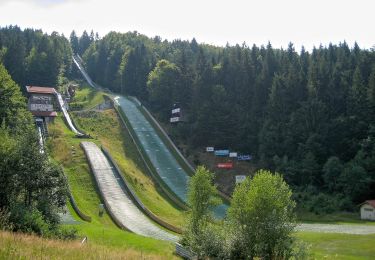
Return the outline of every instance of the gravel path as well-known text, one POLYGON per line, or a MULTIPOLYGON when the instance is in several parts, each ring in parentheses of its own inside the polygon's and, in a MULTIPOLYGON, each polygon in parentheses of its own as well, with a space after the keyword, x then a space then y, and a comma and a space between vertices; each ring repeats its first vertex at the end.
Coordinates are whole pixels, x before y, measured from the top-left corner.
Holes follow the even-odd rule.
POLYGON ((114 168, 112 168, 108 160, 96 144, 89 142, 82 142, 81 144, 89 161, 92 170, 100 190, 104 197, 104 199, 108 205, 108 210, 128 229, 137 234, 162 240, 167 240, 175 242, 178 240, 178 237, 167 232, 161 229, 143 214, 133 202, 126 191, 122 186, 118 178, 116 178, 116 173, 114 168))
POLYGON ((296 228, 297 231, 307 231, 311 232, 328 233, 334 233, 355 234, 360 235, 375 234, 375 226, 369 225, 359 225, 361 224, 356 225, 344 224, 299 224, 296 228))

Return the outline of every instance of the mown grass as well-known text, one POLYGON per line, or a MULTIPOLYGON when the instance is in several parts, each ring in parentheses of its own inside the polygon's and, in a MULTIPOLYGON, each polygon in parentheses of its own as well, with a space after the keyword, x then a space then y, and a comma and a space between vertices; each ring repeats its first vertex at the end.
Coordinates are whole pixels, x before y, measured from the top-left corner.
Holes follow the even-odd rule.
POLYGON ((299 232, 295 235, 306 243, 311 245, 311 249, 313 259, 375 259, 375 235, 356 235, 346 234, 324 233, 299 232))
POLYGON ((130 248, 120 247, 114 247, 99 245, 90 242, 83 244, 78 241, 66 241, 46 239, 31 235, 4 232, 0 232, 0 259, 175 259, 176 257, 172 255, 164 255, 154 254, 146 251, 142 251, 130 248))
POLYGON ((79 103, 83 105, 83 109, 87 109, 92 108, 98 105, 104 101, 103 95, 103 91, 93 91, 91 87, 87 85, 83 85, 81 88, 77 89, 74 99, 74 103, 79 103))

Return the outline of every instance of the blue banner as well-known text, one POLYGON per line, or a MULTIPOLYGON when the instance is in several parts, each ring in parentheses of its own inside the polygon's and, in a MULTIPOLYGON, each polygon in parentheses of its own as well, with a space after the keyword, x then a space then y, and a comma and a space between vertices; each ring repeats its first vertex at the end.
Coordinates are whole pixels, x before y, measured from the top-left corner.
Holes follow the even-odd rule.
POLYGON ((217 150, 213 153, 215 153, 215 156, 228 156, 229 154, 229 150, 217 150))
POLYGON ((238 161, 247 161, 252 159, 252 156, 250 155, 240 155, 237 157, 238 161))

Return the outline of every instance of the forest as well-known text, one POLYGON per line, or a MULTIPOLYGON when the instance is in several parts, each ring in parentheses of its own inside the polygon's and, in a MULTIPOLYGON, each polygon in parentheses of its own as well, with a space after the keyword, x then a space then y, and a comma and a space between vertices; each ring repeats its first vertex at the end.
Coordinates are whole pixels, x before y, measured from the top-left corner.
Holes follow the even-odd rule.
POLYGON ((40 153, 39 138, 35 129, 33 116, 27 109, 27 101, 23 94, 25 84, 35 84, 45 86, 55 86, 64 79, 71 66, 71 48, 68 40, 56 33, 47 35, 38 30, 27 29, 23 31, 16 27, 0 28, 0 144, 0 230, 12 230, 12 231, 33 233, 47 237, 62 238, 73 238, 76 232, 74 229, 64 228, 59 225, 60 221, 59 213, 64 212, 68 192, 67 181, 61 167, 47 156, 47 153, 40 153))
POLYGON ((345 41, 337 45, 320 46, 309 51, 303 48, 297 52, 291 42, 287 49, 275 49, 269 42, 265 47, 241 45, 220 47, 197 43, 195 39, 188 41, 177 40, 170 42, 157 37, 150 38, 136 32, 122 33, 111 32, 99 40, 94 41, 83 54, 87 69, 95 81, 117 93, 137 96, 156 114, 161 121, 168 122, 173 104, 179 102, 187 121, 173 128, 172 133, 175 140, 188 145, 194 150, 209 146, 232 149, 252 154, 257 168, 265 168, 281 172, 288 183, 295 191, 295 199, 309 211, 322 212, 332 212, 338 210, 353 210, 353 206, 365 200, 375 197, 375 51, 362 49, 356 43, 351 48, 345 41))
POLYGON ((300 207, 316 212, 331 212, 339 210, 353 210, 355 205, 367 199, 375 198, 375 51, 362 49, 356 44, 350 46, 345 42, 316 47, 311 50, 296 50, 291 42, 287 49, 276 49, 270 44, 259 46, 240 45, 220 47, 199 43, 194 39, 190 41, 181 40, 167 41, 157 36, 152 38, 135 32, 121 33, 111 32, 101 38, 97 34, 84 32, 80 37, 73 31, 69 38, 55 33, 48 35, 39 30, 24 29, 12 26, 0 29, 0 59, 14 80, 21 86, 32 84, 49 86, 63 84, 67 78, 79 77, 73 68, 71 56, 75 52, 82 56, 87 70, 92 79, 100 85, 117 93, 137 96, 164 123, 168 122, 173 104, 179 102, 187 121, 170 129, 175 142, 187 144, 192 151, 208 146, 231 149, 252 154, 257 170, 263 168, 281 173, 294 192, 294 197, 300 207))

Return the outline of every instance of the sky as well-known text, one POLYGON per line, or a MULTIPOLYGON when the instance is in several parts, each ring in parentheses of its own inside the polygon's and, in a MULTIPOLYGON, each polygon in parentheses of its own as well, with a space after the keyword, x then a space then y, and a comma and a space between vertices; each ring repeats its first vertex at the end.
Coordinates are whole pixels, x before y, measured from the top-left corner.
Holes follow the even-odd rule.
POLYGON ((17 25, 23 28, 41 29, 49 33, 56 31, 68 37, 73 29, 80 35, 84 30, 98 32, 101 37, 111 31, 123 32, 137 31, 150 37, 159 36, 163 39, 172 40, 176 39, 189 40, 195 38, 200 43, 205 43, 219 46, 241 44, 245 42, 249 46, 254 44, 265 45, 270 41, 273 47, 280 47, 287 48, 289 42, 293 43, 296 49, 300 49, 302 45, 308 50, 321 44, 325 46, 331 42, 337 44, 345 40, 351 47, 356 41, 361 48, 372 48, 375 44, 375 0, 369 0, 298 0, 226 0, 78 0, 0 0, 0 26, 17 25))

